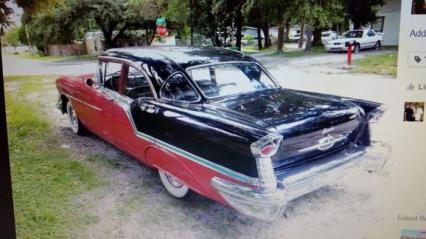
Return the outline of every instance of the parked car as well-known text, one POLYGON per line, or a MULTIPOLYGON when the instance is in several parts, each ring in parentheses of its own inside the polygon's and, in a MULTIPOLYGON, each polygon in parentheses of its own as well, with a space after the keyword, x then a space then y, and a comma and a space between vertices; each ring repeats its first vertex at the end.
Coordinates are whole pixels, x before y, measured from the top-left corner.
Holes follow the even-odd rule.
POLYGON ((369 125, 384 113, 383 106, 379 103, 283 88, 258 61, 239 52, 218 48, 123 48, 108 50, 99 57, 95 73, 72 77, 60 76, 56 82, 59 95, 57 106, 62 113, 67 114, 72 131, 80 135, 88 130, 145 164, 158 170, 163 185, 170 194, 178 198, 186 197, 192 191, 234 208, 244 214, 265 220, 273 220, 281 216, 288 202, 338 179, 348 169, 367 161, 372 171, 383 166, 387 153, 370 138, 369 125))
POLYGON ((383 34, 375 32, 373 29, 365 29, 363 30, 353 30, 345 32, 342 37, 334 40, 329 41, 325 46, 325 51, 347 51, 348 47, 348 43, 351 43, 352 52, 359 53, 359 50, 372 48, 377 50, 381 49, 383 41, 383 34))
POLYGON ((321 41, 324 46, 327 45, 327 44, 329 41, 337 39, 339 35, 336 31, 329 30, 327 31, 323 31, 321 34, 321 41))

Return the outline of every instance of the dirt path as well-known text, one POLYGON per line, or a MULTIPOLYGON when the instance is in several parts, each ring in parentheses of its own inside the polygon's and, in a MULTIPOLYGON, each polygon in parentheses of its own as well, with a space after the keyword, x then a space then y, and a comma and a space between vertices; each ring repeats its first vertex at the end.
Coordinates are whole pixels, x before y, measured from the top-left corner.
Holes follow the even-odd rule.
MULTIPOLYGON (((246 217, 231 209, 201 196, 195 195, 187 200, 177 200, 168 195, 161 185, 159 178, 154 170, 141 165, 112 146, 95 136, 91 135, 83 137, 75 136, 69 128, 67 118, 55 109, 57 94, 53 82, 46 80, 43 93, 30 95, 30 99, 40 103, 40 109, 51 122, 54 132, 61 141, 61 147, 69 149, 77 160, 85 161, 89 166, 92 161, 102 162, 103 166, 95 169, 99 177, 107 182, 105 186, 92 192, 87 193, 76 200, 76 206, 85 208, 92 216, 83 232, 75 232, 70 236, 78 238, 246 238, 369 238, 375 229, 375 224, 383 220, 383 182, 389 178, 360 171, 348 174, 344 179, 290 202, 286 216, 271 224, 246 217)), ((286 80, 282 81, 293 88, 304 88, 309 90, 328 82, 338 81, 335 76, 325 80, 327 73, 312 72, 304 70, 314 65, 308 62, 301 68, 299 61, 276 62, 272 72, 277 77, 285 73, 286 80)), ((357 76, 342 72, 338 77, 345 76, 347 81, 362 88, 357 76)), ((382 77, 362 75, 359 78, 377 78, 382 81, 382 77)), ((326 86, 316 90, 318 91, 330 89, 326 86)), ((17 85, 7 84, 9 90, 17 85)), ((321 71, 328 70, 323 67, 321 71)))

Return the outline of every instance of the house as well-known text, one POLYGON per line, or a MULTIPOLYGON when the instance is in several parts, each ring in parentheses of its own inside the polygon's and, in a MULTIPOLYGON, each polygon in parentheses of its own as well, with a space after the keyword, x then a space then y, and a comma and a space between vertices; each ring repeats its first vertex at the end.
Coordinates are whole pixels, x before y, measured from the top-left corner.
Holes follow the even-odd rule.
MULTIPOLYGON (((365 26, 365 27, 374 29, 377 32, 383 33, 384 37, 384 41, 381 45, 388 46, 397 46, 399 42, 400 17, 401 11, 401 0, 385 0, 385 4, 378 9, 376 21, 365 26)), ((350 29, 353 29, 353 23, 350 24, 350 29)))
POLYGON ((375 22, 371 24, 371 28, 375 30, 384 34, 384 40, 383 45, 388 46, 397 46, 399 42, 400 19, 401 11, 401 0, 386 0, 384 5, 378 10, 377 14, 377 18, 375 22))
POLYGON ((98 31, 96 32, 88 32, 85 34, 84 41, 86 45, 87 53, 87 54, 92 55, 97 55, 101 54, 104 50, 104 37, 102 32, 98 31))

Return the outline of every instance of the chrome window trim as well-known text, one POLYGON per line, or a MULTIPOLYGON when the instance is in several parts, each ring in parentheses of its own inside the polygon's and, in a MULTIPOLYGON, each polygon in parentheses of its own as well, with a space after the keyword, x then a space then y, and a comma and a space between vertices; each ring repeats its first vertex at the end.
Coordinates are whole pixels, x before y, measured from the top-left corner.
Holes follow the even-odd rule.
MULTIPOLYGON (((281 86, 278 82, 270 73, 265 67, 258 62, 254 61, 226 61, 222 62, 216 62, 198 65, 189 67, 185 69, 187 73, 191 78, 191 79, 198 90, 206 99, 214 99, 236 95, 243 94, 241 93, 237 93, 229 95, 216 97, 207 97, 192 77, 192 73, 190 71, 195 69, 200 68, 217 65, 232 64, 239 64, 243 63, 244 64, 248 64, 250 63, 258 65, 265 73, 271 80, 275 85, 276 87, 270 89, 277 89, 281 88, 281 86)), ((244 94, 247 93, 251 93, 249 92, 245 92, 244 94)), ((267 90, 268 89, 263 89, 263 90, 267 90)), ((251 92, 255 92, 257 91, 253 91, 251 92)), ((263 91, 262 90, 258 90, 261 91, 263 91)))
POLYGON ((171 102, 190 103, 195 103, 200 102, 201 98, 202 99, 200 95, 198 94, 197 89, 196 89, 191 81, 183 72, 177 71, 168 76, 168 78, 164 81, 159 90, 159 97, 164 100, 167 101, 171 102), (198 97, 196 100, 192 101, 185 101, 170 99, 163 97, 161 93, 165 85, 169 79, 177 74, 181 74, 187 81, 198 97))
MULTIPOLYGON (((117 61, 127 64, 130 68, 130 66, 141 72, 145 77, 147 79, 151 89, 154 99, 158 99, 159 98, 157 93, 150 78, 143 68, 135 64, 133 63, 135 62, 126 59, 114 57, 106 56, 99 56, 98 58, 98 62, 103 61, 101 60, 109 61, 107 60, 117 61)), ((103 87, 102 85, 101 87, 103 87)))

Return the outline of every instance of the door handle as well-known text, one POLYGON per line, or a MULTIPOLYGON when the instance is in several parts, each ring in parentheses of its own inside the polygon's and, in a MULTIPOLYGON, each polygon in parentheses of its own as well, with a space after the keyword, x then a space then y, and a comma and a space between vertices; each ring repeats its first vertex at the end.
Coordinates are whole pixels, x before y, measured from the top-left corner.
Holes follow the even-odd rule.
POLYGON ((140 106, 143 111, 152 111, 156 108, 155 105, 149 104, 143 104, 140 106))

